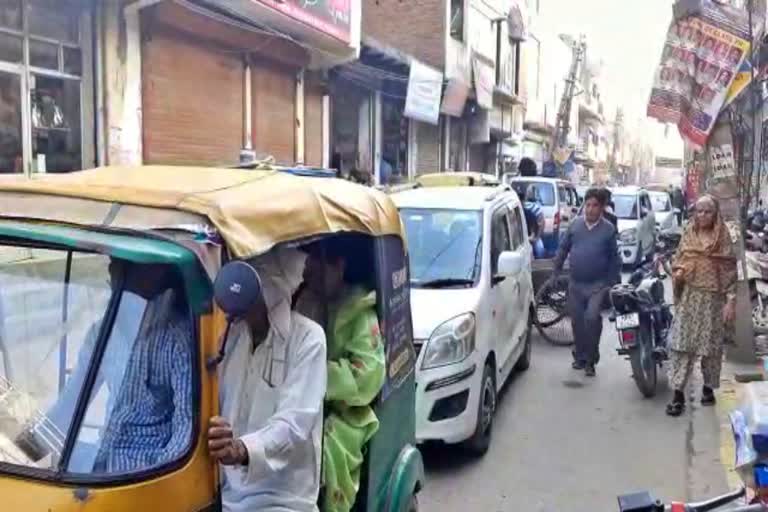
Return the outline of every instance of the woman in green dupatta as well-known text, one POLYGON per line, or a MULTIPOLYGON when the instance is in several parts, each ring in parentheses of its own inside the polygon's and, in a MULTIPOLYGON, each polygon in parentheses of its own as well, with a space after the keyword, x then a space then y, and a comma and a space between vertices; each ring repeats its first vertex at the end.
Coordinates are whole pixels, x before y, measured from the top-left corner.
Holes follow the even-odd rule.
POLYGON ((355 239, 341 238, 321 241, 310 246, 305 275, 305 288, 299 296, 295 310, 320 324, 325 329, 327 338, 328 378, 323 444, 323 486, 324 492, 322 508, 325 512, 347 512, 353 507, 359 487, 364 447, 377 431, 379 423, 371 405, 383 386, 385 378, 385 354, 376 311, 376 294, 372 286, 366 286, 367 276, 353 270, 348 259, 353 256, 361 269, 370 268, 370 262, 365 262, 366 251, 358 246, 355 239))

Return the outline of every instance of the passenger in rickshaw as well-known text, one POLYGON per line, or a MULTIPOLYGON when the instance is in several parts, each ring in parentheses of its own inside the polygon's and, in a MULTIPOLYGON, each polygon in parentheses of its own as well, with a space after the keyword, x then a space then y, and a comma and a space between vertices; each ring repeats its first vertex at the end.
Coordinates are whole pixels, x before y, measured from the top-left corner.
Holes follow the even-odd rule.
POLYGON ((296 249, 280 248, 250 261, 259 274, 263 300, 254 306, 244 319, 233 324, 220 372, 220 398, 222 415, 211 418, 208 434, 210 455, 223 465, 222 502, 224 511, 277 511, 316 512, 320 483, 323 400, 326 392, 326 358, 325 335, 316 323, 291 310, 291 298, 301 283, 306 255, 296 249))
MULTIPOLYGON (((123 292, 118 310, 89 402, 86 419, 97 394, 106 386, 107 402, 97 444, 88 443, 79 435, 68 466, 69 471, 81 473, 124 473, 158 466, 178 458, 190 444, 192 429, 192 349, 193 329, 180 278, 173 268, 165 265, 139 265, 113 260, 109 267, 112 286, 116 286, 123 274, 123 292)), ((91 327, 81 348, 72 374, 59 398, 49 410, 46 417, 62 432, 67 432, 90 366, 101 325, 101 320, 91 327)), ((36 424, 18 440, 30 457, 37 461, 48 453, 36 437, 36 424)))
POLYGON ((385 379, 385 355, 376 309, 376 293, 370 280, 373 263, 372 246, 366 239, 344 236, 317 242, 310 247, 306 273, 306 287, 298 297, 297 310, 316 321, 325 328, 328 342, 328 384, 323 444, 323 496, 322 509, 326 512, 349 511, 354 506, 360 483, 364 447, 377 431, 379 423, 371 405, 381 390, 385 379))

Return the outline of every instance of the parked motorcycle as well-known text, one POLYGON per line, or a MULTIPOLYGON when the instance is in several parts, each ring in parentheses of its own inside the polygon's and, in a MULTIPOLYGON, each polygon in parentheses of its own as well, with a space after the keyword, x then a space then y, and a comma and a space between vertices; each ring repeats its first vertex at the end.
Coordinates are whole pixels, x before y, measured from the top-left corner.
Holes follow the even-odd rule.
POLYGON ((610 320, 615 323, 619 340, 618 353, 630 361, 634 380, 641 393, 648 398, 653 397, 657 390, 657 371, 668 358, 667 347, 667 339, 673 317, 670 305, 665 303, 663 279, 667 277, 659 273, 657 261, 640 268, 632 274, 628 284, 614 285, 609 294, 612 310, 610 320))
POLYGON ((768 334, 768 254, 757 251, 746 251, 745 255, 747 271, 747 277, 749 284, 752 309, 752 315, 753 327, 756 334, 768 334))

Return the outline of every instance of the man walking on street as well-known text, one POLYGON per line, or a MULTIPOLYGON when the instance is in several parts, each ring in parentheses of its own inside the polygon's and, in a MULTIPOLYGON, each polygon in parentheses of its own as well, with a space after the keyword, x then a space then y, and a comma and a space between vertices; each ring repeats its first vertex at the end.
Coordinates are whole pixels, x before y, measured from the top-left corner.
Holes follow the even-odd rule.
POLYGON ((620 261, 617 248, 617 232, 613 225, 603 217, 605 196, 598 189, 590 189, 585 196, 584 215, 577 218, 572 222, 562 239, 554 265, 555 276, 560 273, 566 260, 570 255, 569 286, 569 311, 576 343, 575 347, 573 369, 584 370, 588 377, 595 377, 595 366, 599 359, 599 344, 602 331, 602 318, 601 313, 605 295, 612 285, 620 281, 620 261))

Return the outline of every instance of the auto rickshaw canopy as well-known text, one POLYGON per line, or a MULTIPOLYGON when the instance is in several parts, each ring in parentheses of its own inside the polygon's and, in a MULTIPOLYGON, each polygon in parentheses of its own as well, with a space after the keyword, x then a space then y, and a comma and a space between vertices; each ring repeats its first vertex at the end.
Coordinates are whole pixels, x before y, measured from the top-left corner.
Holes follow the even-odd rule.
POLYGON ((206 219, 214 226, 234 257, 246 258, 265 253, 278 244, 336 232, 354 232, 376 236, 394 235, 406 240, 397 208, 385 193, 338 179, 300 176, 277 169, 263 170, 240 170, 220 168, 155 166, 116 166, 58 175, 37 175, 32 178, 14 177, 0 179, 0 217, 70 223, 79 225, 133 229, 178 229, 183 226, 204 231, 206 219), (124 205, 137 207, 130 216, 122 215, 119 210, 124 205))

